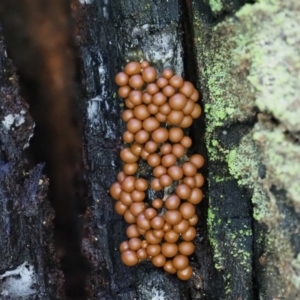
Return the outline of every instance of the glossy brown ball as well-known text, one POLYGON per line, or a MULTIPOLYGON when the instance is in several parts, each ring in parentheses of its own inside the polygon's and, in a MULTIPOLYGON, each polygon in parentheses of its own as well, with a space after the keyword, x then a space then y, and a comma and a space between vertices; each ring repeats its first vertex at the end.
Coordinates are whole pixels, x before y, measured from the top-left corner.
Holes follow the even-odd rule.
POLYGON ((141 69, 140 63, 136 62, 132 61, 134 62, 131 62, 127 63, 124 69, 125 73, 130 76, 136 74, 138 74, 140 71, 140 67, 141 69))
POLYGON ((194 188, 196 186, 196 182, 195 177, 186 177, 183 179, 183 183, 187 185, 191 188, 194 188))
POLYGON ((197 167, 191 162, 185 162, 184 164, 183 162, 182 169, 185 176, 195 176, 197 172, 197 167))
POLYGON ((152 103, 150 103, 147 108, 147 109, 149 113, 149 114, 156 115, 159 111, 159 107, 156 105, 152 103))
POLYGON ((186 232, 182 233, 182 239, 186 241, 191 241, 195 238, 196 234, 196 229, 192 226, 190 226, 186 232))
POLYGON ((184 219, 188 219, 192 217, 195 213, 195 206, 192 204, 188 202, 186 202, 182 204, 181 205, 179 210, 181 214, 184 219))
POLYGON ((136 163, 126 163, 123 168, 124 173, 127 175, 132 175, 136 173, 138 169, 138 164, 136 163))
POLYGON ((159 92, 159 88, 156 83, 151 83, 147 86, 146 90, 148 94, 153 95, 159 92))
POLYGON ((123 251, 129 250, 129 248, 128 241, 125 241, 121 243, 119 247, 120 252, 125 252, 123 251))
POLYGON ((179 123, 179 126, 182 128, 187 128, 191 126, 193 122, 193 118, 190 116, 184 116, 183 120, 179 123))
POLYGON ((125 143, 129 143, 133 142, 135 137, 134 138, 134 134, 133 134, 129 131, 128 130, 124 132, 123 135, 123 140, 125 143))
POLYGON ((158 254, 158 255, 152 258, 152 262, 154 266, 159 267, 163 267, 165 265, 166 259, 164 255, 160 254, 158 254))
POLYGON ((170 124, 175 125, 179 125, 181 121, 182 121, 184 117, 184 113, 181 111, 172 110, 167 116, 167 120, 170 124))
POLYGON ((159 107, 159 112, 164 115, 168 115, 172 110, 169 104, 170 103, 165 103, 159 107))
POLYGON ((180 243, 178 248, 180 253, 183 255, 188 256, 195 252, 195 247, 193 243, 192 242, 188 242, 184 241, 180 243))
POLYGON ((121 258, 123 263, 128 266, 133 266, 137 264, 139 260, 137 256, 135 251, 129 250, 122 252, 121 258))
POLYGON ((115 204, 115 211, 120 215, 124 215, 128 210, 128 206, 124 205, 121 201, 117 201, 115 204))
POLYGON ((177 224, 182 220, 182 217, 181 213, 177 210, 169 210, 167 211, 166 212, 164 216, 165 220, 165 221, 172 225, 176 225, 177 224))
POLYGON ((135 106, 142 104, 142 92, 139 90, 132 90, 129 94, 129 96, 128 96, 131 103, 135 106))
POLYGON ((176 156, 178 158, 182 157, 182 155, 183 157, 185 153, 185 149, 183 145, 179 144, 174 144, 172 150, 172 154, 176 156))
POLYGON ((162 123, 165 122, 166 122, 167 118, 167 116, 159 112, 155 115, 155 117, 158 121, 162 123))
POLYGON ((127 228, 126 233, 127 237, 130 238, 135 238, 139 237, 139 234, 137 230, 137 226, 136 224, 132 224, 127 228))
POLYGON ((147 250, 146 250, 148 255, 152 257, 158 255, 161 251, 161 246, 157 244, 152 244, 150 243, 147 248, 147 250))
POLYGON ((151 183, 151 188, 155 191, 159 191, 163 188, 162 187, 160 183, 159 178, 156 178, 152 180, 151 183))
POLYGON ((135 118, 132 118, 132 119, 128 121, 127 126, 127 130, 132 133, 134 134, 141 130, 142 128, 142 122, 139 120, 135 118))
POLYGON ((130 196, 132 200, 132 201, 136 202, 140 202, 144 200, 145 198, 145 192, 137 190, 133 190, 130 194, 130 196))
POLYGON ((172 179, 169 175, 165 174, 161 176, 159 180, 160 180, 160 185, 163 187, 167 187, 171 185, 172 183, 172 179))
POLYGON ((173 265, 176 269, 180 270, 184 269, 188 266, 189 262, 188 258, 187 257, 187 256, 179 254, 175 257, 174 257, 173 261, 173 265))
POLYGON ((191 147, 192 143, 192 141, 190 137, 186 136, 184 136, 180 143, 186 148, 187 148, 191 147))
POLYGON ((143 146, 141 144, 137 143, 136 143, 132 145, 130 149, 133 155, 137 156, 138 158, 140 155, 141 151, 143 148, 143 146))
POLYGON ((166 261, 166 262, 163 268, 164 268, 165 271, 171 274, 175 274, 177 270, 176 271, 176 267, 175 269, 172 262, 172 260, 168 260, 170 261, 166 261))
POLYGON ((147 159, 147 162, 149 166, 154 167, 155 167, 159 166, 161 162, 161 158, 160 155, 156 153, 152 153, 151 155, 150 153, 147 159))
POLYGON ((194 87, 192 83, 188 81, 184 81, 183 85, 182 86, 179 90, 179 92, 183 94, 188 98, 192 95, 194 91, 194 87))
POLYGON ((180 93, 177 93, 173 95, 169 100, 170 107, 175 110, 182 110, 185 106, 187 102, 187 99, 185 95, 180 93))
POLYGON ((178 208, 181 202, 180 198, 176 195, 171 195, 165 200, 165 204, 166 208, 170 210, 174 210, 178 208))
POLYGON ((141 129, 143 130, 138 131, 134 136, 134 139, 137 143, 142 144, 146 143, 149 140, 150 136, 149 132, 145 130, 141 129))
POLYGON ((148 184, 146 180, 142 178, 139 178, 135 180, 135 189, 139 190, 140 191, 144 191, 148 189, 148 184))
POLYGON ((159 88, 164 88, 167 84, 168 86, 168 80, 165 78, 162 77, 158 79, 156 83, 159 88))
POLYGON ((200 173, 198 173, 195 175, 196 187, 202 187, 204 183, 204 178, 202 174, 200 173))
POLYGON ((138 89, 142 88, 142 87, 144 84, 144 82, 141 75, 134 75, 129 78, 129 86, 131 86, 133 88, 138 89))
POLYGON ((145 234, 145 238, 148 243, 151 244, 159 244, 161 241, 161 239, 157 238, 153 235, 153 231, 152 230, 148 230, 145 234))
POLYGON ((193 92, 193 93, 190 97, 191 100, 195 102, 199 99, 199 93, 195 88, 193 92))
POLYGON ((152 133, 151 137, 153 141, 159 144, 165 142, 169 137, 169 133, 167 129, 162 127, 157 129, 152 133))
POLYGON ((160 127, 160 122, 153 117, 148 117, 150 118, 145 119, 142 124, 143 127, 146 131, 151 132, 155 130, 160 127))
POLYGON ((168 79, 172 78, 172 77, 174 74, 173 70, 169 68, 167 68, 163 70, 162 75, 164 78, 168 79))
POLYGON ((147 219, 143 213, 142 213, 140 214, 139 214, 136 220, 136 221, 138 228, 140 228, 144 230, 149 230, 151 227, 150 222, 151 221, 147 219))
POLYGON ((184 199, 188 199, 190 197, 191 193, 191 189, 188 185, 184 184, 179 184, 176 188, 176 194, 180 197, 178 198, 184 199))
POLYGON ((148 155, 149 157, 149 152, 148 152, 143 148, 140 154, 140 157, 141 155, 142 159, 147 160, 148 155))
POLYGON ((144 120, 150 116, 150 113, 149 113, 146 105, 142 104, 139 104, 141 105, 136 106, 133 111, 133 113, 135 117, 136 118, 140 120, 144 120))
POLYGON ((172 149, 172 145, 168 143, 164 144, 163 144, 160 149, 160 152, 165 155, 171 153, 172 149))
POLYGON ((130 148, 125 148, 121 150, 120 154, 120 158, 126 163, 134 163, 138 161, 139 157, 134 155, 133 153, 132 153, 130 148))
POLYGON ((186 231, 189 227, 190 226, 189 221, 188 221, 184 219, 182 219, 181 222, 173 226, 173 230, 178 233, 180 234, 186 231))
POLYGON ((148 105, 149 104, 152 102, 152 95, 151 95, 147 93, 143 93, 142 98, 143 103, 148 105))
POLYGON ((163 231, 166 232, 170 231, 172 229, 172 225, 166 222, 163 227, 163 231))
POLYGON ((191 113, 192 118, 196 119, 197 118, 201 115, 202 110, 199 104, 195 104, 195 106, 192 112, 191 113))
POLYGON ((187 200, 189 202, 195 205, 200 203, 201 202, 203 198, 203 194, 201 190, 198 188, 196 187, 192 189, 191 194, 187 200))
POLYGON ((149 66, 149 62, 144 60, 144 61, 141 62, 140 65, 141 68, 145 68, 149 66))
POLYGON ((125 98, 125 106, 130 109, 133 109, 135 106, 129 99, 128 97, 126 100, 125 98))
POLYGON ((149 141, 145 144, 145 147, 144 147, 146 151, 150 153, 154 153, 157 149, 158 148, 158 144, 151 140, 149 141))
POLYGON ((181 76, 177 75, 175 75, 169 79, 169 84, 175 88, 179 88, 182 87, 184 82, 181 76))
POLYGON ((118 200, 120 199, 120 195, 122 191, 122 188, 120 182, 116 182, 112 184, 110 188, 110 194, 113 199, 118 200))
POLYGON ((151 221, 150 223, 152 228, 157 230, 162 229, 165 223, 164 219, 162 218, 164 217, 159 216, 155 216, 151 221))
POLYGON ((131 87, 127 85, 123 86, 118 89, 118 95, 122 98, 124 99, 128 97, 131 90, 131 87))
POLYGON ((157 209, 160 209, 163 205, 163 201, 162 200, 157 198, 158 199, 154 199, 151 204, 152 204, 153 207, 157 209))
POLYGON ((132 214, 129 209, 127 209, 124 214, 124 219, 127 223, 132 224, 136 223, 136 217, 132 215, 132 214))
POLYGON ((125 72, 119 72, 115 77, 115 81, 118 86, 123 86, 128 84, 129 77, 128 76, 125 72))
POLYGON ((127 109, 122 113, 122 117, 123 121, 127 122, 134 117, 133 110, 131 109, 127 109))
POLYGON ((137 250, 136 254, 139 259, 143 260, 149 257, 148 256, 148 255, 146 250, 142 248, 138 250, 137 250))
POLYGON ((195 104, 191 99, 187 99, 186 105, 185 106, 182 110, 185 115, 190 115, 193 110, 195 106, 195 104))
POLYGON ((131 176, 127 176, 122 182, 121 184, 122 188, 122 190, 129 193, 133 191, 134 189, 135 181, 135 177, 131 176))
POLYGON ((156 167, 153 170, 153 174, 156 178, 160 178, 163 175, 167 173, 167 169, 164 166, 160 165, 156 167))
POLYGON ((175 93, 176 91, 174 87, 170 85, 168 85, 164 87, 162 91, 163 94, 167 97, 172 97, 175 93))
POLYGON ((145 203, 143 202, 134 202, 130 205, 130 209, 129 207, 131 214, 135 217, 137 217, 140 213, 145 211, 146 207, 145 203))
POLYGON ((183 281, 187 280, 191 278, 193 274, 193 270, 191 266, 188 265, 187 267, 181 270, 178 270, 177 273, 177 277, 181 280, 185 280, 183 281))
POLYGON ((169 139, 170 141, 175 143, 180 142, 184 135, 184 134, 181 128, 175 127, 174 127, 169 130, 169 139))
POLYGON ((195 226, 198 222, 198 216, 196 214, 191 218, 190 217, 189 222, 190 226, 195 226))
POLYGON ((126 176, 124 172, 122 171, 118 173, 117 178, 118 182, 120 183, 124 180, 126 176))
POLYGON ((168 154, 163 156, 161 161, 163 166, 166 167, 170 167, 174 165, 175 165, 176 161, 176 158, 174 154, 168 154))
POLYGON ((179 238, 179 233, 176 232, 172 229, 168 230, 170 231, 165 232, 164 236, 164 240, 169 243, 176 243, 179 238))
POLYGON ((136 250, 140 249, 142 245, 142 241, 138 238, 136 237, 131 238, 128 242, 129 248, 131 250, 137 251, 136 250))
POLYGON ((204 157, 202 155, 198 154, 193 154, 195 155, 192 155, 189 159, 190 162, 194 164, 197 168, 197 169, 201 168, 204 164, 204 157))
POLYGON ((147 208, 144 213, 144 214, 147 219, 152 220, 153 218, 157 216, 157 211, 155 209, 151 208, 147 208))
POLYGON ((164 231, 161 229, 158 230, 154 229, 153 230, 153 234, 156 238, 161 239, 164 237, 164 231))
POLYGON ((177 245, 173 243, 174 244, 170 243, 163 243, 161 247, 161 251, 164 256, 170 258, 175 256, 178 252, 178 247, 177 245))
POLYGON ((152 103, 158 106, 160 106, 164 104, 165 102, 166 104, 167 98, 163 93, 159 92, 157 93, 154 95, 153 95, 152 99, 152 103))
POLYGON ((122 191, 120 195, 120 200, 124 205, 129 206, 130 206, 133 201, 131 197, 131 193, 130 193, 123 191, 122 191))
POLYGON ((144 81, 148 83, 151 82, 155 81, 157 74, 156 69, 150 66, 149 66, 145 68, 144 69, 142 73, 142 77, 144 81))

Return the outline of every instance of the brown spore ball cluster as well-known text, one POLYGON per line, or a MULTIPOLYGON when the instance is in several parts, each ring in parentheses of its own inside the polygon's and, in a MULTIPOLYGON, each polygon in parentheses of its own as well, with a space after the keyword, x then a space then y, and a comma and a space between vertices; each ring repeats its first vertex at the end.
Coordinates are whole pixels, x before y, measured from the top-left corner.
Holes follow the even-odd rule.
POLYGON ((204 183, 204 177, 198 170, 204 165, 203 155, 195 154, 188 158, 186 154, 187 150, 192 144, 192 140, 184 132, 201 113, 201 107, 197 102, 199 98, 199 93, 192 84, 173 72, 170 68, 163 69, 160 78, 156 69, 146 61, 128 63, 122 72, 118 73, 115 78, 115 82, 119 86, 118 95, 124 99, 126 108, 121 116, 126 125, 126 130, 123 135, 125 146, 119 154, 124 163, 122 171, 118 173, 117 181, 110 186, 111 197, 116 200, 115 209, 118 214, 122 215, 129 225, 125 233, 129 240, 122 242, 120 246, 121 258, 125 265, 132 266, 143 260, 151 260, 156 267, 161 267, 170 274, 177 274, 178 279, 187 280, 193 275, 193 270, 189 263, 189 256, 193 254, 195 247, 192 241, 196 235, 195 225, 199 222, 195 207, 204 198, 201 188, 204 183), (153 179, 149 182, 138 175, 140 159, 146 161, 153 171, 153 179), (146 191, 150 188, 155 191, 164 191, 168 193, 161 199, 146 199, 146 191))

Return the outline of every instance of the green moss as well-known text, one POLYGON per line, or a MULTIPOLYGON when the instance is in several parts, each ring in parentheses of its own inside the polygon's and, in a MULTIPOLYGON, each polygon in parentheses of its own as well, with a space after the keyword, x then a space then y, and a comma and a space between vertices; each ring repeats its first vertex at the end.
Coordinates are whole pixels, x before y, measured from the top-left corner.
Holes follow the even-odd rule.
POLYGON ((214 13, 218 13, 222 11, 223 7, 222 1, 220 0, 209 0, 209 4, 211 8, 211 9, 214 13))

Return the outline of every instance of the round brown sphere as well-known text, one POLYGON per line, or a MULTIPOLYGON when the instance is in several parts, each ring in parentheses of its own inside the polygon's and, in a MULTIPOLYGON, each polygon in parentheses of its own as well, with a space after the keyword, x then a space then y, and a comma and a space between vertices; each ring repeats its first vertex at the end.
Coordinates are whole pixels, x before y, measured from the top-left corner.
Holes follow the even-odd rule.
POLYGON ((165 231, 164 237, 165 241, 169 243, 176 243, 179 238, 179 233, 176 232, 172 229, 170 230, 166 232, 165 231))
POLYGON ((157 230, 162 229, 165 223, 164 219, 162 219, 164 218, 160 216, 156 216, 151 220, 150 224, 151 222, 151 226, 152 228, 157 230))
POLYGON ((150 136, 150 133, 149 135, 148 131, 141 129, 143 130, 138 131, 134 136, 134 140, 139 144, 143 144, 147 142, 149 140, 150 136))
POLYGON ((142 248, 145 249, 147 248, 149 244, 146 240, 142 240, 142 248))
POLYGON ((124 214, 124 219, 128 224, 132 224, 136 223, 136 217, 132 215, 132 214, 129 209, 127 209, 124 214))
POLYGON ((184 135, 184 134, 181 128, 178 127, 174 127, 169 130, 169 139, 170 141, 175 143, 180 142, 184 135))
POLYGON ((142 77, 144 81, 148 83, 151 82, 155 81, 157 74, 156 69, 150 66, 149 66, 145 68, 144 69, 142 73, 142 77))
POLYGON ((121 258, 123 263, 128 266, 133 266, 137 264, 139 260, 137 256, 135 251, 129 250, 122 252, 121 258))
POLYGON ((176 91, 174 87, 170 85, 166 85, 162 90, 162 93, 167 97, 172 97, 174 95, 176 91))
POLYGON ((124 99, 128 97, 131 90, 130 86, 126 85, 125 86, 121 86, 118 90, 118 94, 120 97, 124 99))
POLYGON ((189 227, 190 226, 189 221, 188 221, 184 219, 182 219, 181 222, 176 225, 173 226, 174 231, 181 234, 182 233, 186 231, 189 227))
POLYGON ((130 205, 130 209, 129 207, 131 214, 135 217, 137 217, 140 213, 145 211, 146 207, 145 203, 143 202, 134 202, 130 205))
POLYGON ((188 202, 184 202, 186 203, 181 204, 180 209, 179 209, 183 218, 186 219, 188 219, 192 217, 195 213, 195 209, 194 205, 188 202))
POLYGON ((171 111, 172 110, 169 104, 170 103, 165 103, 159 107, 159 112, 164 115, 168 115, 171 111))
POLYGON ((162 73, 162 77, 166 78, 167 79, 173 78, 172 77, 174 74, 173 70, 169 68, 165 68, 167 69, 164 69, 162 73))
POLYGON ((200 203, 201 202, 203 198, 203 194, 201 190, 198 188, 196 187, 192 189, 191 194, 187 200, 189 202, 195 205, 200 203))
POLYGON ((160 254, 158 254, 158 255, 152 258, 152 262, 154 266, 159 267, 163 267, 165 265, 166 259, 164 255, 160 254))
POLYGON ((127 126, 127 130, 133 134, 134 134, 141 130, 142 128, 142 122, 139 120, 135 118, 132 118, 132 119, 128 121, 127 126))
POLYGON ((165 204, 166 208, 170 210, 174 210, 178 208, 181 202, 180 198, 176 195, 171 195, 165 200, 165 204))
POLYGON ((178 252, 178 246, 176 244, 172 243, 163 243, 161 247, 161 251, 164 256, 170 258, 170 257, 174 257, 178 252))
POLYGON ((150 222, 151 221, 147 219, 143 213, 142 213, 140 214, 139 214, 136 220, 136 221, 138 228, 140 228, 144 230, 149 230, 151 227, 150 222))
POLYGON ((136 74, 138 74, 140 71, 140 67, 141 69, 140 63, 136 62, 132 61, 134 62, 131 62, 127 63, 124 70, 126 74, 130 76, 136 74))
POLYGON ((186 136, 184 136, 181 141, 182 142, 180 142, 182 146, 186 147, 184 148, 188 148, 192 145, 192 141, 190 137, 186 136))
POLYGON ((138 157, 139 157, 141 152, 143 148, 141 144, 136 143, 132 145, 130 149, 133 154, 134 155, 138 157))
POLYGON ((151 95, 147 93, 143 93, 142 98, 143 103, 149 105, 152 101, 152 95, 151 95))
POLYGON ((142 124, 143 127, 146 131, 151 132, 155 130, 160 127, 160 122, 153 117, 148 117, 150 118, 145 119, 142 124))
POLYGON ((193 243, 192 242, 188 242, 184 241, 180 243, 178 249, 179 247, 179 252, 183 255, 188 256, 195 252, 195 247, 193 243))
POLYGON ((117 201, 115 204, 115 211, 120 215, 124 215, 125 213, 128 209, 129 208, 120 201, 117 201))
POLYGON ((156 115, 159 111, 159 107, 156 105, 152 103, 150 103, 147 108, 147 109, 149 113, 149 114, 156 115))
POLYGON ((119 247, 120 252, 125 252, 123 251, 129 250, 129 248, 128 241, 125 241, 121 243, 119 247))
POLYGON ((162 145, 160 149, 160 152, 165 155, 171 153, 172 149, 172 145, 168 143, 167 143, 163 145, 162 145))
POLYGON ((152 256, 151 257, 158 255, 161 251, 161 246, 157 244, 151 244, 151 242, 148 246, 146 251, 147 251, 148 256, 152 256))
POLYGON ((135 177, 131 176, 127 176, 122 182, 121 184, 122 188, 122 190, 129 193, 133 191, 134 189, 135 181, 135 177))
POLYGON ((115 77, 115 81, 118 86, 123 86, 128 84, 129 77, 128 76, 125 72, 119 72, 115 77))
POLYGON ((152 99, 152 103, 158 106, 160 106, 165 103, 166 103, 167 99, 167 98, 163 93, 159 92, 157 93, 154 95, 153 95, 152 99))
POLYGON ((134 250, 135 251, 141 248, 142 244, 142 242, 139 238, 135 237, 131 238, 128 242, 128 243, 130 250, 134 250))
POLYGON ((148 230, 145 234, 145 237, 146 241, 150 244, 159 244, 161 241, 162 240, 157 238, 153 235, 153 231, 152 230, 148 230))
POLYGON ((180 93, 177 93, 173 95, 169 100, 170 107, 175 110, 182 110, 185 106, 187 102, 187 99, 185 95, 180 93))
POLYGON ((133 190, 130 194, 130 196, 132 200, 132 201, 136 202, 140 202, 144 200, 145 198, 145 192, 137 190, 133 190))
POLYGON ((175 165, 176 161, 176 158, 174 154, 168 154, 163 156, 161 161, 163 166, 166 167, 170 167, 174 165, 175 165))
POLYGON ((164 268, 164 272, 165 270, 166 272, 171 274, 175 274, 177 270, 176 271, 176 267, 175 269, 172 263, 172 260, 168 260, 170 261, 166 261, 166 262, 163 268, 164 268))
POLYGON ((129 94, 129 96, 128 96, 131 103, 135 106, 142 104, 142 92, 139 90, 132 90, 129 94))
POLYGON ((180 280, 184 280, 184 281, 189 279, 191 278, 193 274, 193 270, 191 266, 189 264, 187 267, 181 270, 178 270, 177 272, 177 276, 180 280))
MULTIPOLYGON (((137 226, 136 224, 133 224, 129 225, 129 226, 126 231, 126 236, 127 234, 128 238, 135 238, 139 237, 139 234, 137 230, 137 226)), ((133 248, 132 250, 134 250, 133 248)))
POLYGON ((129 78, 129 85, 133 88, 138 89, 142 88, 142 87, 144 84, 144 82, 141 75, 134 75, 129 78))
POLYGON ((126 176, 124 172, 122 171, 118 173, 117 178, 118 182, 120 183, 124 180, 126 176))
POLYGON ((189 221, 190 226, 194 226, 198 223, 198 219, 199 220, 197 215, 196 214, 191 218, 190 217, 189 221))
POLYGON ((179 90, 179 92, 183 94, 188 98, 192 95, 194 91, 194 87, 192 83, 188 81, 184 81, 183 85, 182 86, 179 90))
POLYGON ((149 62, 144 60, 144 61, 141 62, 140 65, 141 68, 145 68, 149 66, 149 62))
POLYGON ((193 92, 193 93, 190 97, 191 100, 195 102, 199 99, 199 93, 195 88, 193 92))
POLYGON ((186 177, 183 179, 183 183, 187 185, 191 188, 194 188, 196 186, 196 182, 195 177, 186 177))
POLYGON ((170 78, 169 83, 169 84, 175 88, 178 88, 182 87, 184 82, 181 76, 178 75, 174 75, 174 76, 170 78))
POLYGON ((126 163, 133 163, 137 162, 139 158, 132 153, 130 148, 125 148, 121 150, 120 155, 121 159, 126 163))
POLYGON ((172 183, 172 179, 169 175, 165 174, 161 176, 159 180, 160 180, 160 183, 162 187, 167 187, 171 185, 172 183))
POLYGON ((167 129, 162 127, 161 127, 157 129, 152 133, 151 137, 153 141, 159 144, 165 142, 169 137, 169 133, 167 129))
POLYGON ((127 122, 134 117, 133 110, 129 109, 126 109, 122 114, 122 119, 126 122, 127 122))
POLYGON ((136 163, 128 163, 124 165, 123 170, 126 175, 132 175, 136 173, 138 169, 138 164, 136 163))
POLYGON ((184 269, 188 266, 189 262, 188 258, 187 257, 187 256, 179 254, 175 257, 174 257, 173 261, 173 265, 176 269, 180 270, 184 269))
POLYGON ((191 116, 184 116, 183 120, 179 123, 179 126, 182 128, 187 128, 191 126, 193 122, 193 120, 191 116))
POLYGON ((197 118, 201 115, 202 110, 199 104, 195 104, 195 106, 192 112, 191 113, 192 118, 196 119, 197 118))
POLYGON ((150 153, 154 153, 157 149, 158 148, 158 144, 151 140, 149 141, 145 144, 145 150, 150 153))
POLYGON ((146 105, 142 104, 139 104, 141 105, 136 106, 133 111, 133 113, 135 117, 136 118, 140 120, 144 120, 150 116, 150 113, 149 113, 146 105))
POLYGON ((151 208, 147 208, 144 213, 144 214, 147 219, 152 220, 153 218, 157 216, 157 211, 155 209, 151 208))
POLYGON ((159 112, 155 115, 155 117, 158 121, 162 123, 165 122, 166 122, 167 118, 167 116, 159 112))
POLYGON ((184 113, 182 111, 172 110, 167 116, 167 120, 170 124, 175 125, 179 125, 183 119, 184 117, 184 113))
POLYGON ((162 77, 158 79, 156 83, 159 88, 164 88, 167 84, 168 86, 168 80, 165 78, 162 77))
POLYGON ((158 199, 154 199, 152 202, 152 206, 157 209, 160 209, 163 205, 163 201, 162 200, 157 198, 158 199))
POLYGON ((156 83, 151 83, 147 86, 146 90, 148 94, 153 95, 159 92, 159 88, 156 83))
POLYGON ((133 134, 129 131, 128 130, 124 132, 123 135, 123 141, 126 143, 130 143, 134 141, 134 134, 133 134))
MULTIPOLYGON (((144 236, 144 235, 146 232, 147 231, 139 227, 137 227, 137 230, 139 234, 144 236)), ((142 247, 145 248, 149 245, 148 244, 149 243, 145 241, 142 241, 142 247), (144 242, 146 242, 147 243, 147 246, 146 247, 144 246, 144 242)))
POLYGON ((151 188, 155 191, 159 191, 163 188, 162 187, 160 183, 159 178, 156 178, 152 180, 151 183, 151 188))
POLYGON ((185 152, 185 149, 183 145, 179 144, 174 144, 172 148, 172 154, 176 156, 175 157, 179 158, 183 156, 184 156, 185 152))
POLYGON ((184 164, 183 162, 182 169, 185 176, 195 176, 197 172, 197 167, 191 162, 185 162, 184 164))
POLYGON ((153 234, 156 238, 161 239, 164 237, 164 231, 161 229, 157 230, 153 230, 153 234))
POLYGON ((130 193, 123 191, 122 191, 120 195, 120 200, 124 205, 129 206, 130 206, 133 201, 131 197, 131 193, 130 193))
POLYGON ((144 191, 148 189, 148 184, 146 180, 142 178, 139 178, 135 180, 135 185, 134 185, 136 190, 140 191, 144 191))
POLYGON ((163 175, 167 173, 167 169, 164 166, 160 165, 156 167, 153 170, 153 174, 156 178, 160 178, 163 175))
POLYGON ((129 99, 128 97, 125 101, 125 106, 130 109, 133 109, 135 106, 129 99))
POLYGON ((196 154, 192 155, 189 159, 189 162, 193 163, 196 167, 197 169, 201 168, 204 164, 204 158, 203 156, 198 154, 196 154))
POLYGON ((181 199, 185 199, 185 200, 189 198, 191 194, 191 189, 188 185, 184 184, 179 184, 176 188, 176 193, 181 199))
POLYGON ((172 225, 176 225, 177 224, 182 220, 182 216, 180 212, 177 210, 169 210, 165 213, 164 217, 166 221, 167 222, 172 225))
POLYGON ((148 257, 147 251, 145 249, 141 248, 142 249, 138 249, 136 253, 137 257, 141 260, 147 259, 148 257))
POLYGON ((170 231, 172 229, 172 225, 168 223, 165 223, 163 227, 163 231, 166 232, 170 231))
POLYGON ((140 157, 141 155, 142 159, 147 160, 148 155, 149 157, 149 152, 148 152, 143 148, 140 154, 140 157))
POLYGON ((196 234, 196 229, 192 226, 190 226, 186 232, 182 233, 182 235, 181 235, 183 240, 187 241, 191 241, 195 238, 196 234))
POLYGON ((159 166, 161 162, 161 158, 160 155, 156 153, 152 153, 151 155, 150 153, 147 159, 147 162, 149 166, 154 167, 155 167, 159 166))
POLYGON ((122 188, 120 183, 118 182, 116 182, 112 184, 110 188, 110 194, 113 199, 118 200, 120 199, 120 195, 122 191, 122 188))
POLYGON ((202 174, 200 173, 198 173, 195 175, 196 187, 202 187, 204 183, 204 178, 202 174))
POLYGON ((191 99, 187 99, 187 100, 186 104, 182 110, 185 115, 190 115, 193 110, 195 106, 195 104, 191 99))

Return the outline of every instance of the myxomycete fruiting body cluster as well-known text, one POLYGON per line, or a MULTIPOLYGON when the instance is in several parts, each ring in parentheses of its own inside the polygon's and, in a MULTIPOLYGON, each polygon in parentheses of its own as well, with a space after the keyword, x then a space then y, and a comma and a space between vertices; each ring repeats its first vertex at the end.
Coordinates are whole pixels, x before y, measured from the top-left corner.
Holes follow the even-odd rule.
POLYGON ((117 74, 115 80, 119 88, 118 93, 120 97, 125 99, 125 104, 127 108, 123 113, 122 118, 127 124, 127 130, 123 135, 123 139, 126 144, 120 155, 124 163, 123 171, 118 174, 118 181, 112 184, 110 191, 112 197, 116 200, 115 208, 118 214, 123 215, 126 222, 130 224, 126 231, 129 240, 121 243, 120 248, 122 260, 125 265, 132 266, 136 265, 139 261, 149 259, 156 267, 163 267, 166 272, 177 275, 181 280, 187 280, 194 274, 187 257, 194 252, 195 247, 192 241, 196 235, 195 226, 198 220, 194 206, 202 201, 203 195, 200 188, 204 182, 203 175, 197 171, 204 165, 203 155, 195 154, 188 158, 185 151, 192 145, 191 139, 184 134, 184 129, 189 127, 195 118, 200 117, 201 109, 197 101, 200 95, 191 82, 183 80, 181 76, 175 75, 171 69, 164 69, 159 79, 156 69, 150 66, 147 61, 142 62, 131 62, 126 65, 124 71, 117 74), (153 168, 153 179, 150 183, 150 188, 157 192, 164 190, 166 195, 162 199, 158 198, 146 201, 146 192, 149 187, 148 181, 138 176, 139 159, 145 160, 149 166, 153 168))

